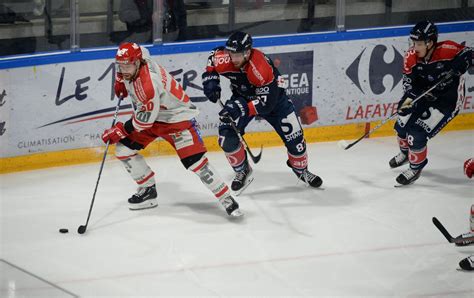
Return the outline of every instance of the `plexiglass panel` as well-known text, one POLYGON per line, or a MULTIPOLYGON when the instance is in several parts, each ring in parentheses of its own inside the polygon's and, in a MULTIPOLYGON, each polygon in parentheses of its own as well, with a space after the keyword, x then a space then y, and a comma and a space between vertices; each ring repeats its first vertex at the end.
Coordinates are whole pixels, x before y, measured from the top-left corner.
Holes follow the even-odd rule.
POLYGON ((117 45, 124 41, 134 41, 141 44, 178 42, 228 37, 235 30, 245 30, 255 36, 306 33, 311 32, 340 31, 355 29, 413 24, 423 19, 429 19, 437 23, 442 22, 474 20, 474 0, 401 0, 397 1, 389 0, 1 0, 0 5, 0 56, 62 50, 73 50, 117 45), (72 23, 75 16, 78 23, 72 23))

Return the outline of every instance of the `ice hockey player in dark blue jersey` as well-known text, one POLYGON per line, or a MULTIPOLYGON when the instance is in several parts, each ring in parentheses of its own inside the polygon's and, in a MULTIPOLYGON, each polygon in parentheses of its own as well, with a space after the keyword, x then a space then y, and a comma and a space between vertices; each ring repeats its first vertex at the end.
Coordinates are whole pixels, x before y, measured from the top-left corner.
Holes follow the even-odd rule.
POLYGON ((403 82, 404 94, 398 104, 398 118, 395 124, 400 152, 388 162, 391 168, 396 168, 409 162, 409 168, 400 174, 396 179, 400 185, 409 185, 419 178, 422 170, 428 162, 427 155, 427 142, 444 128, 459 112, 465 98, 464 74, 473 64, 473 49, 449 40, 438 42, 438 30, 434 23, 427 21, 422 21, 415 25, 410 33, 412 45, 405 55, 403 71, 403 82), (413 104, 415 99, 440 81, 442 82, 432 91, 413 104))
POLYGON ((235 32, 228 39, 225 46, 216 48, 210 53, 206 69, 202 76, 204 93, 210 101, 215 103, 220 100, 221 91, 220 82, 220 75, 230 80, 232 95, 220 112, 219 143, 236 174, 231 186, 232 190, 239 194, 244 190, 253 179, 252 170, 248 161, 247 154, 236 133, 232 128, 229 121, 234 121, 239 131, 243 136, 246 127, 255 116, 265 119, 276 131, 286 146, 288 155, 287 164, 300 179, 310 186, 316 188, 321 186, 322 182, 321 178, 309 171, 307 167, 307 159, 306 146, 302 128, 295 111, 295 107, 288 97, 283 86, 283 82, 278 70, 267 56, 259 50, 252 48, 252 39, 249 34, 242 32, 235 32))

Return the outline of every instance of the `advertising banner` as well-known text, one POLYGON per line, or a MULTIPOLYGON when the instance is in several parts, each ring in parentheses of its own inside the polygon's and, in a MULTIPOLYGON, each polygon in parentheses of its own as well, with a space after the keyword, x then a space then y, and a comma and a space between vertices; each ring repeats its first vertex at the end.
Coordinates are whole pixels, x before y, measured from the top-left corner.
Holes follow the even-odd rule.
MULTIPOLYGON (((113 59, 52 64, 0 70, 0 157, 20 156, 38 152, 45 152, 103 146, 100 136, 103 130, 110 126, 117 101, 113 92, 115 70, 113 59)), ((304 127, 329 126, 383 120, 396 110, 396 104, 402 94, 401 78, 404 51, 409 47, 406 37, 380 39, 360 40, 268 47, 261 48, 280 70, 288 95, 295 105, 297 113, 304 127)), ((208 52, 152 56, 162 65, 182 84, 184 89, 201 112, 197 119, 203 136, 217 135, 219 106, 204 99, 201 84, 201 74, 205 67, 208 52)), ((466 76, 466 97, 462 112, 471 112, 474 104, 474 74, 472 70, 466 76)), ((441 34, 440 40, 450 39, 473 47, 474 32, 441 34)), ((271 131, 272 127, 264 121, 258 119, 249 125, 247 132, 262 131, 271 131)), ((125 99, 120 110, 119 121, 126 121, 132 113, 131 102, 125 99)), ((223 100, 231 97, 228 80, 221 78, 223 100)))

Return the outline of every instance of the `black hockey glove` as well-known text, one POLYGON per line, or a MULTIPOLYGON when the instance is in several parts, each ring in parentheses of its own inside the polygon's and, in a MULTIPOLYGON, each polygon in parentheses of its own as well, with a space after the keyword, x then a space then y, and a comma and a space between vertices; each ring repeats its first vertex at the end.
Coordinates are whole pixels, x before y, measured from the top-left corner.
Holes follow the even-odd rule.
POLYGON ((231 121, 235 121, 239 119, 241 117, 243 117, 249 114, 249 112, 248 105, 246 101, 243 97, 237 97, 228 101, 221 111, 219 113, 220 120, 225 123, 229 123, 231 121))
POLYGON ((451 59, 451 67, 452 71, 455 76, 460 76, 464 74, 472 64, 473 54, 471 53, 473 53, 471 48, 466 47, 463 51, 456 56, 452 61, 451 59))
POLYGON ((205 71, 202 75, 202 80, 204 93, 209 100, 214 103, 215 103, 220 99, 221 93, 220 80, 219 75, 216 71, 210 72, 205 71))

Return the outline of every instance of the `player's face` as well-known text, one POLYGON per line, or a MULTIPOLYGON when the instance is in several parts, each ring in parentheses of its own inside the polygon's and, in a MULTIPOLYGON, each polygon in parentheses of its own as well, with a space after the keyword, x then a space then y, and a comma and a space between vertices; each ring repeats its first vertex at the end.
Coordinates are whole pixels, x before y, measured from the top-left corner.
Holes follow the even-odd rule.
POLYGON ((244 52, 229 52, 230 57, 232 62, 236 68, 240 68, 244 65, 246 61, 246 56, 245 58, 244 52))
POLYGON ((419 58, 423 58, 427 55, 431 42, 426 43, 425 41, 413 41, 413 47, 416 53, 419 58))
POLYGON ((119 64, 119 70, 122 74, 125 80, 132 80, 135 75, 137 70, 137 65, 134 63, 130 63, 132 64, 119 64))

